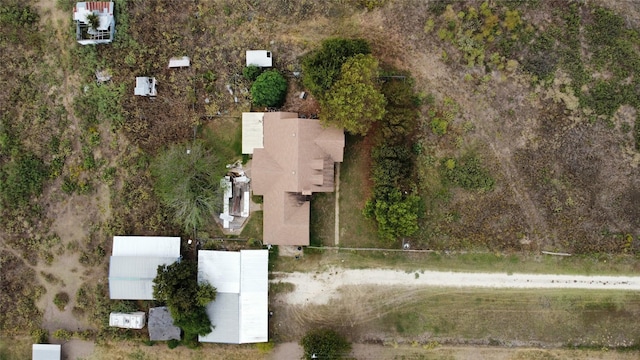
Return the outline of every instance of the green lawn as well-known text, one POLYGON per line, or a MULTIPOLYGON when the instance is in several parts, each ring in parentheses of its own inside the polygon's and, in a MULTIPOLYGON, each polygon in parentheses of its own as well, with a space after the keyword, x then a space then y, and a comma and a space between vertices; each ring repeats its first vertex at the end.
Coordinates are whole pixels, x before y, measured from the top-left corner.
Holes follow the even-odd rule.
POLYGON ((427 333, 437 337, 470 339, 486 339, 491 345, 508 345, 511 341, 522 342, 537 341, 559 345, 624 347, 636 344, 640 338, 640 329, 634 321, 628 321, 640 315, 640 293, 634 292, 567 290, 521 290, 430 288, 409 293, 395 289, 388 290, 389 297, 379 296, 370 300, 370 306, 375 307, 379 304, 379 312, 385 315, 372 321, 372 326, 377 329, 403 336, 417 336, 427 333))
POLYGON ((359 137, 347 136, 344 161, 341 166, 340 193, 340 247, 380 247, 391 246, 378 240, 377 230, 374 222, 365 218, 362 213, 365 203, 369 196, 370 182, 369 156, 370 147, 359 137))
POLYGON ((310 244, 313 246, 335 246, 335 193, 317 193, 313 195, 311 203, 310 237, 310 244))

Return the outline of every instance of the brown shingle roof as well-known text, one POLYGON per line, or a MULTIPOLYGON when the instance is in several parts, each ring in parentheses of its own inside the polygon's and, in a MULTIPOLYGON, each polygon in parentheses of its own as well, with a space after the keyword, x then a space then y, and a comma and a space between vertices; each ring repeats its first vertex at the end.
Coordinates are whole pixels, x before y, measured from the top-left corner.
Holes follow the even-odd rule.
POLYGON ((310 207, 307 195, 316 192, 332 192, 334 188, 334 163, 343 161, 344 134, 342 129, 321 127, 319 120, 299 119, 296 113, 270 112, 264 115, 263 129, 264 137, 264 148, 254 150, 252 176, 253 189, 255 194, 264 196, 264 243, 279 245, 309 245, 309 225, 310 207))

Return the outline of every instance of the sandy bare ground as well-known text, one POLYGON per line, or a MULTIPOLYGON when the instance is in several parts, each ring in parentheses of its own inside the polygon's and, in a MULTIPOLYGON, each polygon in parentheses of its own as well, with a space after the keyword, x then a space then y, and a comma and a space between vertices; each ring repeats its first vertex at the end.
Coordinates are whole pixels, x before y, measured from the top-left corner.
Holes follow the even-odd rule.
POLYGON ((478 287, 501 288, 553 288, 611 290, 640 290, 640 277, 618 276, 599 276, 536 274, 474 273, 426 271, 406 272, 394 270, 372 269, 351 269, 333 268, 322 273, 274 273, 275 278, 272 282, 286 282, 295 284, 295 291, 284 295, 284 301, 293 305, 302 305, 313 304, 318 305, 327 304, 332 300, 340 297, 340 288, 346 286, 397 286, 420 287, 430 286, 443 287, 478 287))

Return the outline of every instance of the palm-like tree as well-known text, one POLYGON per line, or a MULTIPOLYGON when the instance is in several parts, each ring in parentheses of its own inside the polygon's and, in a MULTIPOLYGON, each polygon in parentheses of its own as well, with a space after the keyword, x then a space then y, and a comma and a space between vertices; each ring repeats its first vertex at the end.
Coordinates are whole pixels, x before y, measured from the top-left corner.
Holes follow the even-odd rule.
POLYGON ((94 13, 91 13, 86 16, 86 17, 89 27, 94 30, 97 30, 99 26, 100 22, 98 15, 94 13))

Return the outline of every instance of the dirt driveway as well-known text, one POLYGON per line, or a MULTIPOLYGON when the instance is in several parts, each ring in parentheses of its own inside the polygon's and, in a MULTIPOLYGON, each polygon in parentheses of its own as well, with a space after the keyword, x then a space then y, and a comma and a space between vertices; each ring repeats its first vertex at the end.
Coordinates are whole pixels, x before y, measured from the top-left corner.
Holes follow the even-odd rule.
POLYGON ((546 288, 591 289, 640 290, 640 277, 616 276, 603 276, 528 274, 442 272, 436 271, 425 271, 407 272, 395 270, 373 269, 351 269, 334 268, 322 273, 274 273, 275 277, 274 282, 286 282, 295 284, 295 290, 284 297, 286 302, 293 305, 326 304, 331 300, 340 296, 339 289, 344 286, 365 285, 423 287, 427 286, 448 287, 479 287, 502 288, 546 288))

